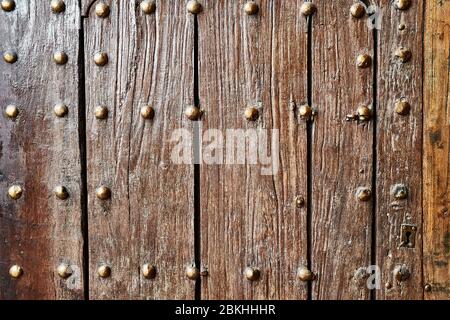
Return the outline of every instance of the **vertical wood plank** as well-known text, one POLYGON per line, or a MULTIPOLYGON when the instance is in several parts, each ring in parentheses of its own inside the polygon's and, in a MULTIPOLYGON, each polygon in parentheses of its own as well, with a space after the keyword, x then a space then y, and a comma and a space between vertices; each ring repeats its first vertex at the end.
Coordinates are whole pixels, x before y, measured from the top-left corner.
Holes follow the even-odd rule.
POLYGON ((318 113, 314 123, 312 147, 312 252, 311 260, 312 271, 317 273, 317 278, 312 287, 312 299, 369 299, 369 291, 366 284, 368 274, 366 269, 371 263, 371 242, 372 208, 371 202, 362 202, 357 199, 358 188, 372 188, 372 173, 373 122, 346 122, 346 114, 354 114, 360 105, 372 106, 372 89, 373 66, 361 69, 356 66, 357 55, 366 54, 374 56, 372 31, 367 27, 367 17, 356 19, 351 16, 350 11, 353 0, 326 1, 313 1, 317 6, 317 13, 313 16, 312 39, 313 44, 312 53, 313 78, 312 83, 312 102, 318 113))
POLYGON ((0 65, 0 149, 0 299, 83 299, 83 255, 81 187, 81 173, 78 125, 79 84, 78 79, 79 27, 79 1, 67 0, 65 12, 58 14, 51 13, 49 2, 34 1, 16 1, 16 9, 8 13, 0 9, 0 53, 10 50, 17 52, 18 60, 13 64, 7 64, 2 58, 0 65), (73 275, 64 281, 59 277, 56 270, 61 263, 71 265, 73 275), (8 188, 15 183, 23 188, 23 197, 15 201, 8 197, 8 188), (53 60, 53 53, 62 50, 68 54, 68 64, 58 66, 53 60), (65 186, 70 194, 68 200, 58 200, 52 190, 59 185, 65 186), (8 105, 16 105, 19 109, 19 116, 14 120, 8 119, 3 112, 8 105), (18 279, 12 279, 7 272, 15 263, 23 268, 23 276, 18 279), (67 104, 68 114, 62 118, 57 118, 53 111, 55 104, 67 104))
POLYGON ((156 1, 156 13, 149 15, 142 14, 136 1, 117 2, 109 1, 111 14, 105 19, 98 18, 92 9, 85 24, 88 166, 90 264, 90 293, 92 299, 128 299, 135 298, 158 299, 190 299, 194 297, 194 283, 185 278, 185 267, 194 261, 193 200, 193 166, 175 166, 170 159, 171 152, 170 137, 173 130, 185 124, 182 111, 186 105, 192 103, 193 93, 193 22, 187 16, 183 2, 156 1), (157 266, 158 274, 154 280, 142 278, 140 267, 146 263, 157 266), (112 199, 104 201, 97 199, 95 192, 101 184, 111 188, 112 199), (96 66, 92 57, 99 51, 107 52, 110 59, 105 67, 96 66), (148 104, 155 109, 155 120, 145 120, 140 115, 140 108, 148 104), (95 108, 100 105, 108 107, 109 113, 106 121, 94 118, 95 108), (104 279, 99 277, 96 270, 100 265, 109 265, 112 271, 111 277, 104 279))
POLYGON ((424 56, 424 122, 424 156, 423 160, 424 166, 424 229, 424 282, 430 286, 431 291, 425 291, 425 299, 450 299, 450 247, 449 192, 449 121, 450 91, 449 87, 450 75, 449 59, 450 55, 450 1, 426 1, 426 18, 424 56))
MULTIPOLYGON (((306 207, 297 208, 295 197, 306 197, 307 188, 306 125, 298 118, 297 108, 307 101, 307 29, 306 20, 299 12, 300 1, 255 1, 259 6, 258 15, 247 15, 244 11, 245 1, 223 1, 203 0, 203 13, 198 16, 199 29, 199 84, 201 108, 205 111, 202 123, 204 133, 216 129, 224 144, 223 154, 219 154, 219 164, 207 164, 204 159, 200 169, 201 207, 201 259, 203 267, 208 269, 210 276, 202 278, 202 299, 306 299, 307 285, 299 282, 296 276, 297 268, 306 264, 306 207), (260 133, 268 133, 268 154, 279 162, 279 170, 272 175, 262 175, 262 168, 270 169, 270 164, 252 164, 248 158, 239 163, 232 164, 226 159, 234 145, 227 129, 253 130, 260 133), (259 268, 261 275, 259 281, 251 282, 244 277, 245 267, 259 268), (243 115, 247 107, 259 108, 260 118, 255 122, 248 122, 243 115), (273 138, 279 147, 279 151, 270 145, 273 138), (279 138, 271 131, 279 129, 279 138)), ((206 151, 211 141, 204 141, 203 146, 206 151)))
POLYGON ((414 1, 408 10, 398 10, 391 0, 382 0, 377 3, 382 13, 381 28, 378 32, 378 95, 377 99, 379 107, 377 111, 377 208, 376 213, 377 225, 376 258, 377 264, 381 269, 383 282, 387 283, 377 293, 377 299, 423 299, 422 272, 422 154, 422 67, 423 1, 414 1), (402 229, 403 224, 418 226, 414 248, 400 246, 402 229), (396 113, 394 103, 403 98, 411 104, 410 115, 403 116, 396 113), (402 63, 394 54, 401 46, 412 51, 412 59, 408 62, 402 63), (399 200, 394 197, 394 187, 402 183, 409 190, 407 199, 399 200), (402 282, 395 279, 396 268, 403 266, 410 271, 410 278, 402 282))

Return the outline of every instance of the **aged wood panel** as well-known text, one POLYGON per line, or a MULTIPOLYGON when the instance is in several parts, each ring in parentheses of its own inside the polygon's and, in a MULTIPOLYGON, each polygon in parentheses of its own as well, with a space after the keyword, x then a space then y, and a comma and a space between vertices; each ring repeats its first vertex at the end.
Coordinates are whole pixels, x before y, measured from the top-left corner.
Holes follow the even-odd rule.
POLYGON ((94 299, 129 299, 134 298, 157 299, 193 299, 195 292, 195 283, 185 277, 185 267, 194 262, 194 191, 193 164, 177 165, 171 162, 171 135, 174 130, 180 128, 192 129, 183 115, 184 108, 193 102, 193 64, 194 24, 192 18, 186 12, 184 2, 156 1, 156 13, 148 15, 141 12, 136 1, 110 2, 110 15, 104 19, 97 17, 93 6, 85 23, 85 38, 87 123, 89 218, 90 280, 90 297, 94 299), (141 274, 141 267, 147 263, 157 267, 156 279, 145 279, 141 274), (96 189, 102 185, 110 187, 112 196, 110 200, 103 201, 96 198, 96 189), (109 63, 101 68, 94 63, 93 56, 98 52, 108 53, 109 63), (95 118, 95 108, 100 105, 108 106, 109 111, 107 119, 101 120, 95 118), (155 110, 154 120, 141 118, 140 109, 148 104, 155 110), (105 264, 111 267, 111 277, 102 279, 97 275, 97 268, 105 264))
POLYGON ((424 68, 424 104, 425 108, 424 117, 425 121, 423 138, 424 142, 424 229, 424 282, 426 286, 425 299, 450 299, 450 247, 449 192, 449 121, 450 91, 449 87, 450 71, 449 59, 450 55, 450 1, 426 1, 426 14, 424 68))
MULTIPOLYGON (((306 176, 306 154, 307 142, 306 125, 298 116, 298 108, 307 101, 307 27, 306 20, 298 9, 302 1, 256 1, 260 11, 255 15, 247 15, 244 11, 245 1, 223 1, 203 0, 203 14, 198 15, 199 31, 199 86, 201 107, 205 112, 203 119, 203 134, 214 128, 223 136, 224 148, 215 159, 224 159, 225 165, 209 163, 205 158, 200 168, 201 208, 201 259, 203 267, 208 269, 210 276, 202 278, 202 299, 306 299, 307 286, 296 279, 297 268, 307 264, 306 253, 306 206, 296 207, 296 198, 307 198, 306 176), (268 133, 268 155, 279 161, 279 170, 272 175, 270 168, 275 166, 259 163, 253 165, 248 157, 237 164, 227 161, 234 140, 226 135, 228 129, 253 130, 260 133, 268 133), (243 272, 248 266, 260 269, 260 280, 252 282, 246 279, 243 272), (260 116, 256 122, 247 121, 244 116, 245 109, 253 106, 259 110, 260 116), (271 145, 272 138, 279 147, 279 151, 271 145), (270 129, 280 130, 278 138, 270 129), (264 176, 264 168, 269 170, 269 174, 264 176)), ((211 143, 205 139, 203 144, 205 148, 211 143)))
POLYGON ((378 65, 377 80, 378 92, 377 99, 379 107, 377 113, 377 195, 376 218, 377 222, 376 249, 376 263, 381 269, 383 288, 376 293, 378 299, 419 299, 423 298, 422 273, 422 177, 421 167, 422 135, 422 57, 423 10, 421 1, 414 1, 408 10, 398 10, 390 0, 377 1, 382 13, 381 28, 378 32, 378 65), (402 224, 417 226, 414 248, 401 245, 402 224), (396 102, 402 98, 410 103, 411 109, 408 115, 401 115, 396 112, 396 102), (403 63, 395 55, 400 47, 411 50, 412 54, 411 60, 403 63), (408 195, 406 199, 398 199, 395 195, 395 185, 403 184, 407 189, 408 195), (403 265, 410 273, 409 279, 398 282, 397 269, 403 265))
POLYGON ((362 187, 371 190, 372 182, 373 122, 346 122, 346 115, 354 114, 361 105, 372 107, 373 66, 358 69, 356 61, 359 54, 369 54, 372 58, 374 53, 372 32, 367 25, 367 15, 358 20, 350 15, 350 8, 355 1, 351 0, 327 1, 313 1, 317 6, 317 13, 313 16, 312 37, 312 103, 318 114, 314 124, 312 147, 312 238, 311 258, 312 271, 317 273, 317 279, 312 286, 312 299, 368 299, 370 292, 366 284, 368 273, 366 268, 371 264, 372 201, 359 201, 358 194, 362 187))
POLYGON ((83 299, 83 259, 81 176, 78 128, 78 110, 79 97, 78 70, 79 38, 79 1, 67 0, 65 12, 57 14, 51 12, 49 2, 33 1, 16 1, 15 11, 7 12, 0 9, 0 53, 10 50, 17 52, 18 60, 13 64, 7 64, 2 58, 0 62, 0 107, 2 112, 0 122, 0 299, 83 299), (56 270, 61 263, 70 265, 74 272, 66 281, 59 277, 56 270), (14 202, 8 195, 8 187, 18 184, 23 190, 23 196, 14 202), (69 57, 66 65, 57 65, 53 60, 53 53, 64 50, 69 57), (67 200, 57 199, 52 191, 59 185, 65 186, 70 194, 67 200), (5 113, 7 105, 17 105, 20 115, 14 120, 9 120, 5 113), (18 279, 12 279, 7 272, 15 263, 23 268, 23 275, 18 279), (54 112, 54 106, 61 103, 67 105, 69 114, 59 119, 54 112))

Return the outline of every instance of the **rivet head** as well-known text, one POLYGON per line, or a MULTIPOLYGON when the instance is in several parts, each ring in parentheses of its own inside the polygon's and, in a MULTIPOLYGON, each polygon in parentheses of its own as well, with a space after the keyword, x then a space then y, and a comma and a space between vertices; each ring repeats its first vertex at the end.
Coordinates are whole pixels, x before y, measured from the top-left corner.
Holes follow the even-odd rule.
POLYGON ((107 118, 109 112, 107 107, 103 106, 97 106, 94 111, 95 117, 98 119, 103 120, 107 118))
POLYGON ((314 111, 311 106, 307 105, 302 105, 299 110, 299 115, 302 120, 308 121, 312 120, 312 119, 314 115, 314 111))
POLYGON ((60 52, 56 52, 53 57, 55 63, 59 65, 63 65, 67 63, 68 61, 68 57, 66 53, 62 51, 58 51, 60 52))
POLYGON ((259 10, 259 6, 253 1, 248 1, 244 6, 244 10, 247 15, 253 15, 257 14, 259 10))
POLYGON ((400 10, 407 10, 411 5, 411 0, 396 0, 395 5, 396 8, 400 10))
POLYGON ((194 106, 190 106, 186 109, 185 114, 189 120, 195 121, 200 119, 202 115, 202 112, 198 107, 194 106))
POLYGON ((404 99, 399 99, 395 104, 395 112, 400 115, 404 116, 409 115, 411 108, 411 106, 409 102, 404 99))
POLYGON ((408 198, 408 188, 403 184, 395 184, 391 189, 391 195, 397 200, 404 200, 408 198))
POLYGON ((363 17, 365 15, 366 11, 366 10, 365 6, 361 3, 356 3, 352 5, 350 9, 350 12, 353 17, 358 19, 363 17))
POLYGON ((186 274, 187 278, 191 280, 195 280, 199 278, 200 274, 200 273, 199 269, 194 266, 188 266, 186 269, 186 274))
POLYGON ((370 201, 372 197, 372 193, 370 189, 366 188, 359 188, 357 191, 357 196, 358 200, 362 202, 366 202, 370 201))
POLYGON ((21 266, 17 265, 10 266, 9 273, 11 277, 16 279, 21 277, 23 274, 23 270, 21 266))
POLYGON ((402 282, 408 280, 410 277, 410 272, 406 265, 400 265, 395 268, 393 274, 394 272, 394 278, 397 280, 395 281, 402 282))
POLYGON ((103 52, 99 52, 94 55, 94 61, 97 66, 105 66, 108 62, 109 59, 107 54, 103 52))
POLYGON ((367 68, 371 66, 372 60, 371 56, 367 54, 359 54, 357 58, 357 66, 360 68, 367 68))
POLYGON ((1 8, 5 11, 9 12, 14 10, 15 8, 15 2, 12 0, 4 0, 2 1, 1 2, 1 8))
POLYGON ((68 114, 68 110, 69 111, 67 106, 63 104, 56 104, 54 107, 54 112, 57 117, 64 117, 68 114))
POLYGON ((57 198, 62 200, 66 200, 69 196, 69 194, 67 188, 63 186, 58 186, 54 189, 54 193, 57 198))
POLYGON ((144 264, 142 267, 142 274, 144 278, 149 279, 153 279, 156 277, 157 271, 156 267, 152 265, 148 264, 144 264))
POLYGON ((13 120, 16 119, 19 114, 19 109, 14 105, 8 105, 5 110, 5 114, 8 118, 13 120))
POLYGON ((251 121, 256 121, 259 117, 259 113, 258 109, 257 109, 253 107, 250 107, 246 109, 244 114, 246 119, 246 120, 251 121))
POLYGON ((306 202, 303 196, 298 196, 296 197, 295 198, 295 204, 297 208, 301 208, 304 207, 304 206, 306 202))
POLYGON ((64 1, 60 0, 52 0, 51 3, 51 9, 53 13, 60 13, 65 11, 65 5, 64 1))
POLYGON ((107 200, 111 198, 111 191, 108 187, 104 186, 100 186, 96 191, 97 198, 101 200, 107 200))
POLYGON ((307 282, 315 280, 315 276, 313 272, 311 272, 308 268, 304 267, 300 267, 297 272, 297 276, 300 281, 307 282))
POLYGON ((9 50, 5 52, 4 51, 3 58, 6 63, 12 64, 16 62, 18 58, 17 53, 13 51, 9 51, 9 50))
POLYGON ((65 264, 60 264, 57 269, 57 272, 59 276, 63 279, 67 279, 68 278, 73 274, 73 270, 72 269, 69 265, 65 264))
POLYGON ((23 190, 21 186, 17 185, 12 185, 14 186, 9 187, 8 192, 8 194, 11 199, 16 200, 20 199, 23 193, 23 190))
POLYGON ((391 282, 386 282, 385 284, 385 288, 388 290, 392 289, 393 286, 391 282))
POLYGON ((202 12, 202 6, 199 2, 195 0, 192 0, 188 2, 187 7, 187 11, 192 14, 198 14, 202 12))
POLYGON ((248 267, 244 270, 244 274, 247 280, 252 281, 257 281, 260 277, 260 270, 256 268, 252 267, 248 267))
POLYGON ((154 118, 155 114, 155 113, 154 109, 150 106, 145 106, 141 108, 140 113, 142 117, 142 118, 151 120, 152 119, 154 118))
POLYGON ((150 0, 145 0, 140 3, 140 8, 143 13, 148 14, 152 14, 154 13, 156 9, 156 5, 154 1, 150 0))
POLYGON ((427 292, 431 292, 432 290, 432 286, 430 284, 426 284, 424 287, 424 290, 427 292))
POLYGON ((305 16, 309 16, 315 13, 316 9, 316 5, 310 2, 306 2, 301 5, 300 12, 305 16))
POLYGON ((402 48, 398 48, 395 52, 395 56, 403 63, 405 63, 411 60, 412 56, 412 52, 409 49, 401 47, 402 48))
POLYGON ((95 14, 100 18, 105 18, 109 16, 110 12, 110 6, 103 2, 99 2, 95 7, 95 14))
POLYGON ((111 269, 110 267, 106 265, 103 265, 99 267, 97 271, 98 271, 98 275, 102 278, 106 278, 110 277, 111 273, 111 269))
POLYGON ((371 119, 372 117, 372 110, 367 106, 363 105, 363 106, 358 107, 357 114, 360 121, 367 121, 371 119))

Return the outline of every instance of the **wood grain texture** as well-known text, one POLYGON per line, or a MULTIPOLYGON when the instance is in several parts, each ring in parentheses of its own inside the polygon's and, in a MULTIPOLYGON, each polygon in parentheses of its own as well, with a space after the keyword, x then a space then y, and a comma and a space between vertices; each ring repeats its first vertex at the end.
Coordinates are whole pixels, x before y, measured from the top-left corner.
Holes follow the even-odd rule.
POLYGON ((136 1, 111 2, 111 15, 105 19, 100 19, 91 11, 85 23, 85 37, 88 163, 90 276, 90 298, 97 299, 193 299, 195 282, 185 278, 185 267, 194 262, 194 190, 193 165, 177 166, 171 162, 172 145, 170 141, 173 130, 180 128, 192 129, 182 113, 186 106, 193 103, 193 64, 194 24, 191 16, 186 13, 184 2, 156 1, 157 9, 153 15, 146 15, 141 12, 136 1), (155 280, 148 280, 142 277, 140 269, 145 262, 155 266, 159 272, 155 280), (106 185, 112 189, 112 200, 102 201, 96 198, 95 191, 99 185, 106 185), (93 56, 98 51, 107 52, 110 62, 102 68, 94 65, 93 56), (99 104, 109 107, 109 119, 99 120, 94 117, 94 110, 99 104), (150 104, 155 110, 155 120, 144 120, 140 115, 140 108, 150 104), (111 277, 106 279, 98 277, 96 269, 104 263, 112 267, 111 277))
MULTIPOLYGON (((199 84, 201 108, 205 111, 203 122, 203 132, 217 128, 224 137, 224 142, 227 148, 222 154, 225 159, 232 139, 226 136, 226 129, 256 130, 255 132, 268 132, 268 154, 279 160, 279 171, 272 175, 262 175, 262 168, 271 166, 251 163, 248 158, 240 164, 202 164, 200 169, 201 181, 201 263, 209 272, 209 276, 202 279, 202 299, 305 299, 307 287, 296 279, 297 268, 306 264, 306 207, 297 208, 294 201, 297 196, 306 197, 306 124, 298 118, 296 109, 302 104, 307 102, 307 29, 306 20, 297 9, 302 1, 256 1, 259 6, 259 14, 251 16, 244 14, 243 7, 246 1, 225 1, 203 0, 204 12, 198 16, 199 30, 199 84), (243 274, 246 267, 255 267, 261 271, 260 281, 249 282, 243 274), (248 122, 244 117, 244 112, 251 105, 259 109, 260 117, 256 122, 248 122), (270 145, 272 137, 279 146, 279 152, 270 145), (279 129, 278 139, 272 134, 271 129, 279 129)), ((210 142, 204 141, 204 147, 210 142)))
POLYGON ((378 72, 377 83, 378 89, 377 134, 377 199, 376 218, 377 222, 376 249, 376 263, 381 269, 383 283, 392 283, 392 288, 388 289, 383 286, 376 294, 378 299, 423 299, 422 270, 422 174, 421 170, 422 132, 422 55, 423 14, 422 1, 413 1, 412 7, 405 11, 397 10, 390 0, 377 1, 383 13, 381 27, 378 33, 378 72), (400 247, 401 224, 412 224, 418 227, 414 248, 400 247), (411 113, 405 117, 395 113, 395 102, 404 97, 411 105, 411 113), (396 200, 391 193, 393 186, 403 184, 407 187, 409 195, 406 200, 396 200), (412 60, 404 64, 395 57, 395 52, 400 46, 412 50, 412 60), (405 265, 412 274, 408 280, 400 282, 394 279, 395 267, 405 265), (405 30, 399 30, 399 24, 405 24, 405 30))
POLYGON ((424 136, 424 154, 423 158, 424 170, 424 229, 424 284, 431 284, 431 292, 425 292, 425 299, 450 299, 450 248, 449 187, 449 147, 450 67, 449 63, 450 51, 450 1, 426 1, 426 18, 424 56, 424 136))
POLYGON ((373 122, 346 122, 346 115, 355 113, 360 105, 372 106, 373 67, 363 69, 357 68, 356 61, 358 54, 374 55, 372 31, 367 27, 367 18, 355 19, 350 14, 350 8, 354 0, 326 1, 313 1, 317 6, 317 13, 313 16, 312 39, 312 78, 312 103, 318 113, 313 130, 312 153, 312 238, 311 258, 312 269, 317 275, 317 279, 312 286, 312 299, 368 299, 370 293, 366 285, 367 275, 366 269, 371 263, 371 246, 372 202, 359 202, 357 196, 358 188, 372 188, 372 174, 373 122))
POLYGON ((18 53, 18 61, 14 64, 7 64, 1 59, 0 64, 0 107, 2 111, 0 124, 0 299, 83 299, 83 242, 81 224, 81 172, 78 127, 79 84, 78 80, 79 24, 79 1, 67 0, 65 13, 53 14, 48 3, 34 1, 16 1, 16 9, 11 12, 0 11, 0 53, 10 49, 18 53), (74 273, 68 280, 62 280, 55 271, 61 262, 71 265, 74 273), (21 185, 24 190, 23 196, 17 202, 8 198, 8 187, 14 184, 21 185), (53 53, 60 50, 65 51, 69 57, 68 64, 60 66, 53 62, 53 53), (66 201, 58 200, 52 190, 59 185, 67 186, 70 196, 66 201), (5 107, 11 104, 18 106, 20 113, 15 121, 9 120, 4 114, 5 107), (65 118, 57 118, 53 112, 54 104, 65 103, 70 110, 65 118), (24 273, 20 279, 12 280, 8 273, 10 266, 16 264, 22 266, 24 273))

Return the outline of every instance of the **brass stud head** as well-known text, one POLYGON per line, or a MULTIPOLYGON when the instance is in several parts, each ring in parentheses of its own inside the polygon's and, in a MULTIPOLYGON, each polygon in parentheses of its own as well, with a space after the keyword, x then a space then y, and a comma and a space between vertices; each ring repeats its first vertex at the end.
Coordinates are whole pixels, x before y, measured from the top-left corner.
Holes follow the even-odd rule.
POLYGON ((195 0, 192 0, 188 2, 187 7, 187 11, 192 14, 198 14, 202 12, 202 6, 199 2, 195 0))
POLYGON ((65 264, 60 264, 57 269, 57 272, 59 276, 63 279, 67 279, 68 278, 73 274, 73 270, 72 269, 69 265, 65 264))
POLYGON ((362 202, 367 202, 371 200, 372 196, 371 190, 367 188, 359 188, 357 191, 357 198, 362 202))
POLYGON ((55 63, 59 65, 63 65, 67 63, 68 61, 68 57, 66 53, 62 51, 58 51, 60 52, 56 52, 53 57, 55 63))
POLYGON ((107 119, 108 115, 109 112, 107 107, 103 106, 97 106, 94 111, 95 117, 100 120, 102 120, 107 119))
POLYGON ((61 13, 65 11, 65 4, 63 0, 52 0, 51 3, 51 9, 53 13, 61 13))
POLYGON ((396 8, 400 10, 406 10, 410 8, 411 4, 411 0, 396 0, 395 5, 396 8))
POLYGON ((110 277, 111 273, 111 269, 110 267, 106 265, 103 265, 98 268, 98 275, 102 278, 106 278, 110 277))
POLYGON ((16 119, 19 114, 19 109, 14 105, 8 105, 5 110, 5 114, 8 118, 13 120, 16 119))
POLYGON ((202 115, 202 111, 197 107, 193 106, 190 106, 186 109, 185 114, 189 120, 195 121, 200 119, 202 115))
POLYGON ((101 200, 107 200, 111 198, 111 191, 108 187, 104 186, 100 186, 96 191, 97 198, 101 200))
POLYGON ((244 10, 247 15, 253 15, 257 14, 259 10, 259 6, 253 1, 248 1, 244 6, 244 10))
POLYGON ((105 66, 108 62, 109 59, 107 54, 103 52, 99 52, 94 55, 94 61, 97 66, 105 66))
POLYGON ((20 199, 23 193, 23 190, 21 186, 17 185, 12 185, 14 186, 9 187, 8 192, 8 194, 11 199, 16 200, 20 199))
POLYGON ((405 63, 411 60, 412 56, 412 52, 409 49, 401 47, 402 48, 398 48, 395 52, 395 56, 403 63, 405 63))
POLYGON ((311 106, 307 105, 302 105, 299 110, 299 115, 301 119, 307 121, 311 121, 313 118, 315 114, 315 113, 311 106))
POLYGON ((309 16, 315 13, 316 9, 316 5, 310 2, 304 2, 301 7, 300 9, 301 13, 305 16, 309 16))
POLYGON ((385 288, 388 290, 392 289, 393 286, 391 282, 386 282, 385 284, 385 288))
POLYGON ((153 279, 156 277, 157 271, 156 267, 152 265, 148 264, 144 264, 142 267, 142 274, 144 278, 149 279, 153 279))
POLYGON ((54 107, 54 112, 57 117, 64 117, 68 114, 68 110, 69 111, 67 106, 63 104, 56 104, 54 107))
POLYGON ((372 117, 372 110, 367 106, 362 106, 358 107, 357 113, 359 121, 369 121, 372 117))
POLYGON ((140 7, 141 11, 145 14, 152 14, 154 13, 156 9, 156 5, 154 1, 152 0, 145 0, 140 3, 140 7))
POLYGON ((142 118, 151 120, 152 119, 154 118, 155 114, 155 113, 154 109, 150 106, 145 106, 141 108, 140 113, 142 117, 142 118))
POLYGON ((427 292, 431 292, 432 290, 432 286, 430 284, 426 284, 424 287, 424 290, 427 292))
POLYGON ((410 273, 409 269, 404 265, 399 265, 401 266, 397 266, 394 270, 394 279, 395 277, 396 281, 401 282, 405 281, 409 279, 411 274, 410 273))
POLYGON ((366 11, 366 10, 365 6, 361 3, 356 3, 352 5, 350 9, 350 12, 353 17, 358 19, 363 17, 365 15, 366 11))
POLYGON ((247 280, 252 281, 257 281, 260 277, 260 270, 256 268, 252 267, 248 267, 244 270, 244 274, 247 279, 247 280))
POLYGON ((404 200, 408 198, 408 188, 403 184, 395 184, 391 189, 391 195, 397 200, 404 200))
POLYGON ((15 8, 15 2, 12 0, 4 0, 2 1, 1 2, 1 8, 5 11, 9 12, 14 10, 15 8))
POLYGON ((301 208, 304 207, 304 206, 306 202, 303 196, 296 196, 295 199, 295 204, 297 208, 301 208))
POLYGON ((367 68, 371 66, 372 60, 371 56, 367 54, 359 54, 357 58, 357 66, 360 68, 367 68))
POLYGON ((195 280, 199 278, 200 274, 200 273, 199 269, 194 266, 188 266, 186 269, 186 274, 187 278, 191 280, 195 280))
POLYGON ((244 114, 247 121, 256 121, 259 117, 259 113, 258 109, 257 109, 253 107, 250 107, 246 109, 244 114))
POLYGON ((404 99, 399 99, 395 104, 395 112, 400 115, 404 116, 409 115, 411 108, 411 106, 409 102, 404 99))
POLYGON ((5 52, 4 51, 3 58, 6 63, 12 64, 16 62, 18 58, 17 53, 13 51, 9 51, 9 50, 5 52))
POLYGON ((61 200, 66 200, 69 196, 69 194, 67 188, 63 186, 58 186, 54 189, 54 193, 57 198, 61 200))
POLYGON ((300 267, 297 272, 297 276, 300 281, 305 282, 313 281, 316 278, 313 272, 311 272, 308 268, 304 267, 300 267))
POLYGON ((105 18, 109 16, 110 12, 110 6, 103 2, 99 2, 95 7, 95 14, 100 18, 105 18))
POLYGON ((21 266, 17 265, 14 265, 10 267, 9 272, 10 276, 15 279, 16 279, 20 278, 23 274, 23 270, 21 266))

